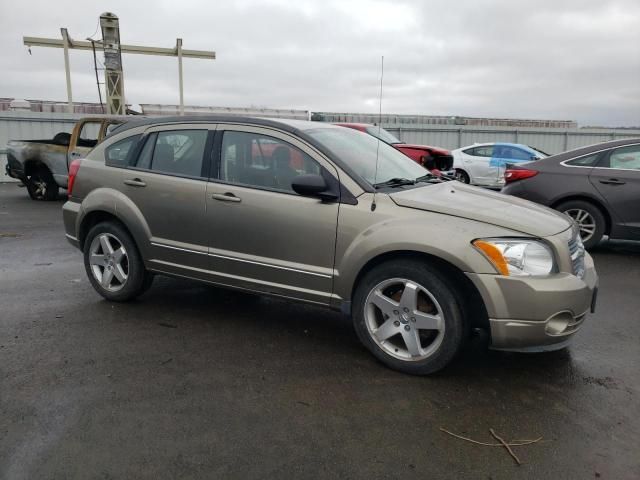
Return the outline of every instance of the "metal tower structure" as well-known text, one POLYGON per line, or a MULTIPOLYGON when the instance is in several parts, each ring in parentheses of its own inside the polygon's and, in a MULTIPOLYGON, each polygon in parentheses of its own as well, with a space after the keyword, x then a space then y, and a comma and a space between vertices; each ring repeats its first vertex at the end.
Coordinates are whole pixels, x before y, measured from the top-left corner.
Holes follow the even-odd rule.
POLYGON ((122 67, 122 60, 120 40, 119 21, 118 17, 114 13, 106 12, 100 16, 100 24, 102 32, 102 45, 104 50, 105 66, 105 82, 107 109, 107 114, 125 115, 124 77, 122 67))

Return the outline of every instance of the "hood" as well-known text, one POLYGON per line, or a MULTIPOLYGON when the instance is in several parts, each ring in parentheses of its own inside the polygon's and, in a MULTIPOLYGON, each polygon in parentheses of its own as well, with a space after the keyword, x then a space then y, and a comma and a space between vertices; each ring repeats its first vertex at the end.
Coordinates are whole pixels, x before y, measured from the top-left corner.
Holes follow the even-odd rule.
POLYGON ((441 155, 450 155, 450 151, 439 147, 430 146, 426 145, 421 145, 402 143, 396 143, 398 144, 393 144, 393 146, 400 149, 404 147, 407 148, 430 151, 436 154, 441 155))
POLYGON ((540 205, 515 197, 506 195, 457 182, 448 182, 389 193, 392 200, 400 206, 428 211, 465 218, 491 224, 537 237, 544 237, 556 234, 566 230, 571 227, 572 223, 565 215, 540 205))

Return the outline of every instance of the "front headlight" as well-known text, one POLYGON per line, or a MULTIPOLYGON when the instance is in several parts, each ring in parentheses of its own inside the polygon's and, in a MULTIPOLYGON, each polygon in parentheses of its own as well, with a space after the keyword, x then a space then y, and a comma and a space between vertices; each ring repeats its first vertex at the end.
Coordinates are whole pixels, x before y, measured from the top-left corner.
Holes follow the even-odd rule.
POLYGON ((492 263, 499 273, 508 276, 537 276, 550 274, 556 270, 553 253, 545 243, 535 240, 490 238, 476 240, 471 243, 492 263))

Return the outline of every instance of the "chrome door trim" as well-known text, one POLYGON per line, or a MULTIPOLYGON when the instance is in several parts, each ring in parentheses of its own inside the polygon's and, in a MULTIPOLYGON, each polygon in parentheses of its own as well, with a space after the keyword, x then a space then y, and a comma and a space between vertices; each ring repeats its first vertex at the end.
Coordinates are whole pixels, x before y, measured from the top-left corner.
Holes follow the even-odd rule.
POLYGON ((151 242, 152 246, 160 247, 175 250, 203 255, 228 260, 269 267, 292 272, 299 273, 331 279, 333 275, 331 275, 288 267, 250 260, 230 256, 208 253, 200 251, 184 248, 172 246, 155 242, 151 242))
POLYGON ((237 261, 245 263, 268 267, 299 273, 331 279, 333 277, 330 275, 314 272, 288 267, 250 260, 234 257, 217 254, 208 253, 208 256, 228 260, 237 261))

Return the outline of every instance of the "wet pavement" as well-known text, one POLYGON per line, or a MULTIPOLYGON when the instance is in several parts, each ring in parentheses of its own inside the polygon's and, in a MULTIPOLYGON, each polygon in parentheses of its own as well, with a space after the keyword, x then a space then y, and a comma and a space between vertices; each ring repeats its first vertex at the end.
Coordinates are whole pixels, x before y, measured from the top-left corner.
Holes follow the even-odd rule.
POLYGON ((386 369, 361 347, 347 318, 329 310, 215 288, 183 280, 157 277, 150 291, 130 304, 110 304, 95 293, 86 278, 80 254, 64 240, 60 209, 62 202, 32 202, 23 188, 0 184, 0 479, 260 478, 458 478, 489 479, 526 478, 640 479, 640 243, 612 242, 593 252, 601 283, 597 314, 591 316, 569 350, 542 354, 514 354, 486 351, 486 339, 479 335, 453 364, 437 376, 422 378, 403 375, 386 369), (540 443, 512 448, 524 464, 519 467, 503 448, 477 445, 441 432, 439 428, 491 444, 490 427, 507 440, 544 438, 540 443))

